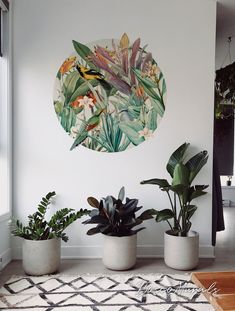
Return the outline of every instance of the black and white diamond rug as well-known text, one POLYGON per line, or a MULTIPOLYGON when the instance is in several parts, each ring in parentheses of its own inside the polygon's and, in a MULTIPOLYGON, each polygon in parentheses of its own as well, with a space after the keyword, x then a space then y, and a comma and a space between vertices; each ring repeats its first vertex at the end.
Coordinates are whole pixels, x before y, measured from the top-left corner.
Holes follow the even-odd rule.
POLYGON ((0 290, 0 310, 21 310, 44 311, 129 311, 153 311, 210 311, 214 310, 206 300, 201 292, 190 280, 190 275, 148 274, 138 274, 134 275, 126 274, 118 274, 110 275, 87 275, 73 276, 55 275, 36 277, 23 276, 17 277, 12 277, 0 290))

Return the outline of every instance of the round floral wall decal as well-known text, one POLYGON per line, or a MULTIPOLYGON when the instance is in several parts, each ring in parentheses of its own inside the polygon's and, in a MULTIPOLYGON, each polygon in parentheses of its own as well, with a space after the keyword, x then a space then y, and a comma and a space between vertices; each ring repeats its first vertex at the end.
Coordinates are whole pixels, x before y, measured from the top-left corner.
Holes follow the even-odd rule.
POLYGON ((139 38, 131 44, 127 34, 123 34, 120 40, 100 40, 87 45, 73 40, 74 53, 63 62, 57 74, 54 93, 54 107, 58 118, 63 128, 73 139, 71 150, 80 145, 100 152, 119 152, 140 144, 152 136, 164 114, 165 108, 166 84, 162 73, 151 53, 147 51, 147 46, 141 47, 141 42, 139 38))

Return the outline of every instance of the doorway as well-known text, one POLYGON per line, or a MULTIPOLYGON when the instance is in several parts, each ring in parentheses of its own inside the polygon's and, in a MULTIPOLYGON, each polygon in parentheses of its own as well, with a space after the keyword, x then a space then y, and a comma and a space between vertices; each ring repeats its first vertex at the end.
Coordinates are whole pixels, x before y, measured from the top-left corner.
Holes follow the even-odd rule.
MULTIPOLYGON (((221 193, 223 201, 222 209, 225 227, 225 229, 217 233, 216 238, 216 248, 215 250, 216 258, 225 258, 225 253, 231 260, 235 261, 235 183, 234 160, 234 126, 235 82, 232 82, 231 77, 235 77, 235 1, 227 0, 218 0, 217 7, 216 49, 215 67, 217 72, 216 77, 216 82, 219 92, 215 93, 215 114, 214 137, 214 161, 217 157, 218 168, 221 185, 221 193)), ((216 173, 214 169, 213 173, 216 173)))

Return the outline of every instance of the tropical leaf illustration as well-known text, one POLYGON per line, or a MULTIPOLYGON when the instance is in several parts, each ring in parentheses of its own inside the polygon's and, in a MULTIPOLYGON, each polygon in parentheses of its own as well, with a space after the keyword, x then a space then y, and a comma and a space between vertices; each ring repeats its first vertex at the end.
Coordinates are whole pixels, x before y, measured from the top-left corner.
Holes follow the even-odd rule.
MULTIPOLYGON (((88 81, 83 81, 82 84, 79 85, 72 94, 70 98, 69 97, 69 102, 71 102, 75 101, 77 97, 81 96, 85 96, 90 89, 90 87, 88 83, 86 82, 88 81)), ((93 86, 96 86, 100 83, 96 80, 93 80, 89 83, 93 86)))
POLYGON ((120 122, 119 127, 120 125, 121 130, 126 134, 129 139, 134 145, 139 145, 142 141, 143 143, 144 139, 140 134, 139 132, 143 130, 143 125, 138 121, 131 121, 129 122, 120 122))
POLYGON ((91 61, 90 63, 89 57, 91 57, 93 53, 92 52, 87 46, 81 43, 74 40, 72 40, 74 48, 77 53, 82 59, 86 61, 86 63, 91 67, 89 68, 93 68, 95 67, 97 69, 91 61))
POLYGON ((61 124, 65 130, 66 132, 70 132, 71 127, 75 125, 76 121, 76 116, 71 108, 64 108, 61 113, 61 124))
POLYGON ((152 53, 147 49, 147 45, 141 47, 141 39, 137 38, 133 43, 125 32, 119 40, 98 41, 94 44, 86 45, 73 39, 74 54, 65 60, 58 71, 56 78, 54 101, 54 109, 63 128, 74 139, 71 150, 80 145, 100 152, 120 152, 137 145, 152 137, 153 132, 158 128, 158 124, 165 111, 166 83, 163 75, 152 53))

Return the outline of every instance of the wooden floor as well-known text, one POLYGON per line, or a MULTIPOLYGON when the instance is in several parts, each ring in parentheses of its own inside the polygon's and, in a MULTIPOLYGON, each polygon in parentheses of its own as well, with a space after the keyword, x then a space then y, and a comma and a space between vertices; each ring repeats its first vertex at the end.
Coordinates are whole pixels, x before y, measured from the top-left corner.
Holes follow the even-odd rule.
POLYGON ((203 289, 203 293, 210 303, 212 304, 216 311, 235 311, 235 271, 228 272, 196 272, 192 273, 191 279, 198 287, 203 289))

